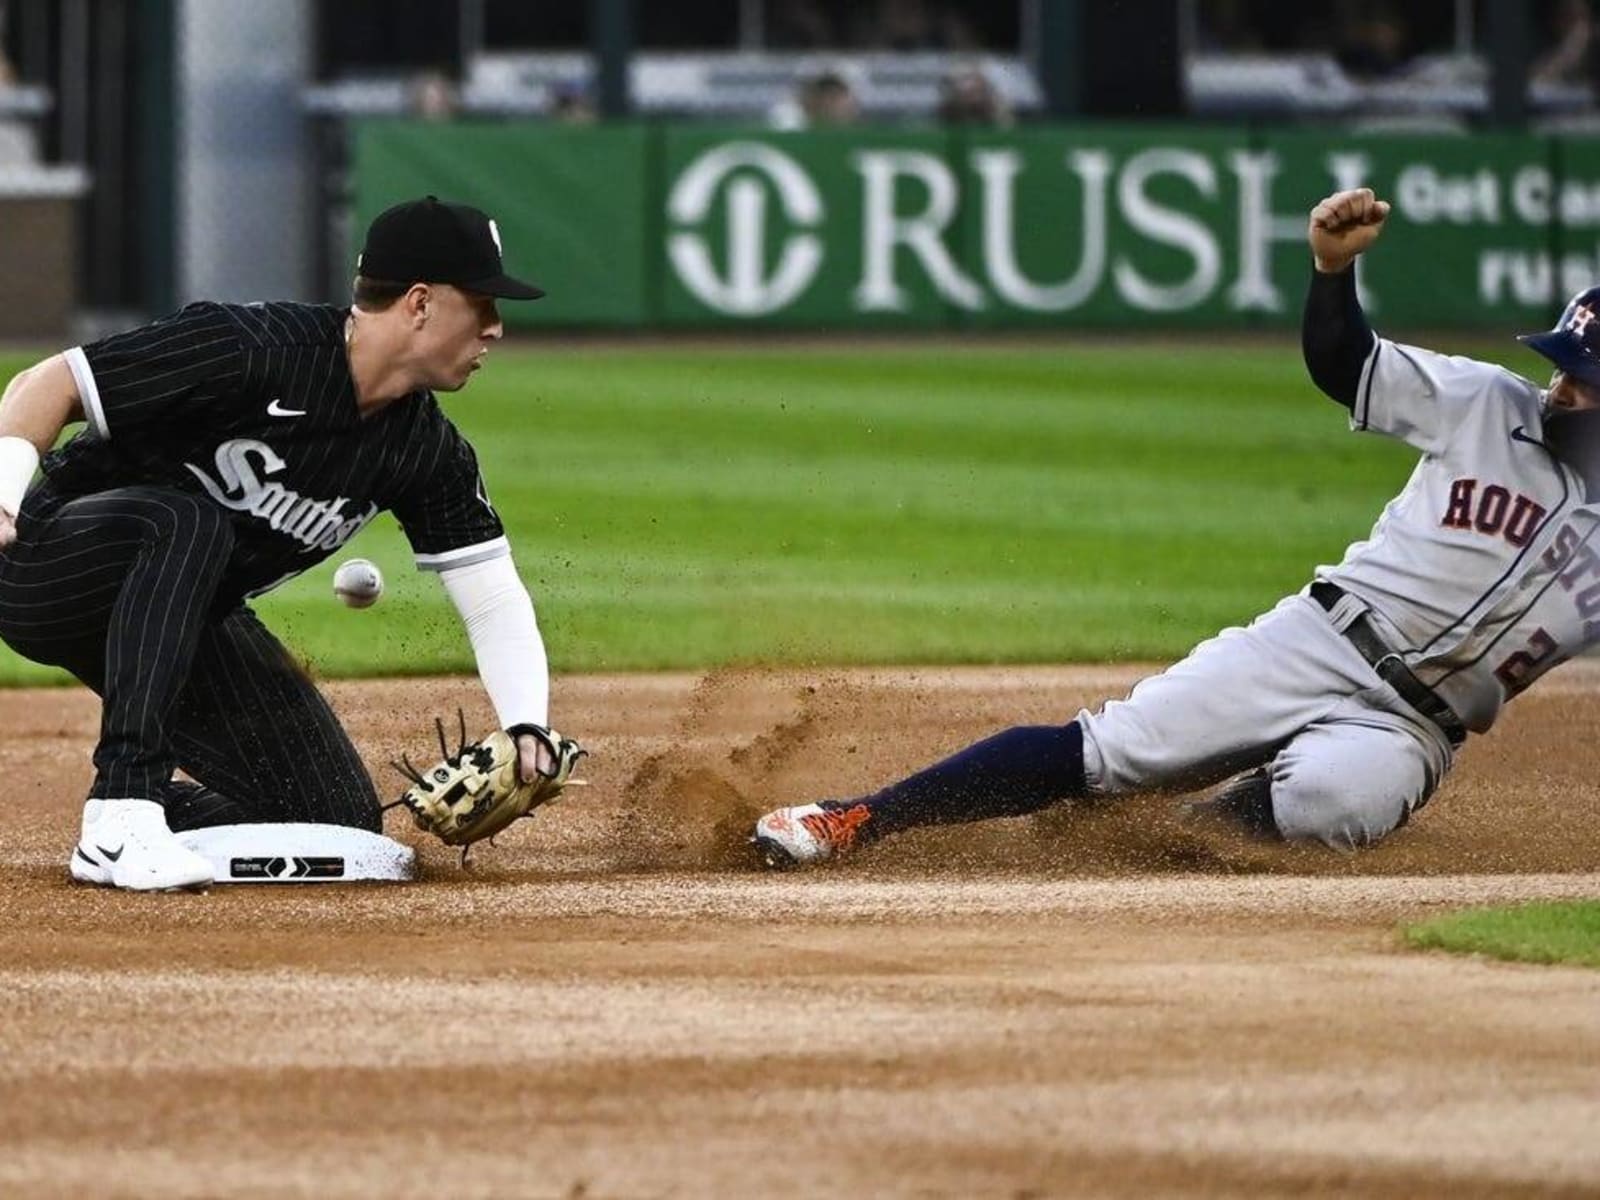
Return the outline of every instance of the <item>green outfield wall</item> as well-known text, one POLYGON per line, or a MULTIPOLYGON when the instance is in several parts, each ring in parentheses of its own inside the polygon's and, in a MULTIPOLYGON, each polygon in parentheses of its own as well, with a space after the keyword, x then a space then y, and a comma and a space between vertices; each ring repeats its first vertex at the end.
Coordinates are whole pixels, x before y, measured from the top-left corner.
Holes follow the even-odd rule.
POLYGON ((1337 188, 1369 184, 1396 205, 1385 239, 1362 267, 1363 296, 1376 321, 1404 325, 1540 326, 1565 296, 1600 279, 1600 141, 1524 135, 1358 136, 1202 127, 1060 126, 1001 132, 866 129, 793 133, 693 124, 641 124, 575 128, 532 123, 442 124, 384 120, 355 125, 354 172, 357 228, 397 199, 431 193, 476 204, 496 215, 510 264, 545 284, 550 298, 536 305, 506 305, 515 325, 575 327, 890 329, 1090 327, 1271 327, 1295 322, 1306 270, 1305 215, 1316 199, 1337 188))

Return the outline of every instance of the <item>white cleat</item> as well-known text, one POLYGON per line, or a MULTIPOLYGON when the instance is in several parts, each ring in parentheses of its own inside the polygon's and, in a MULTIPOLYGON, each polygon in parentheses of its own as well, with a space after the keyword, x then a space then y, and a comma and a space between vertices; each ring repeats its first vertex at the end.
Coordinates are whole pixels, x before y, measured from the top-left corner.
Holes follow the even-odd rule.
POLYGON ((176 890, 208 887, 214 882, 214 871, 209 861, 183 846, 168 827, 162 806, 149 800, 90 800, 84 806, 81 838, 70 860, 70 876, 77 882, 140 891, 176 890))
POLYGON ((864 803, 823 802, 783 808, 769 813, 757 820, 751 841, 765 865, 776 870, 826 861, 849 850, 856 842, 860 828, 870 820, 871 811, 864 803))

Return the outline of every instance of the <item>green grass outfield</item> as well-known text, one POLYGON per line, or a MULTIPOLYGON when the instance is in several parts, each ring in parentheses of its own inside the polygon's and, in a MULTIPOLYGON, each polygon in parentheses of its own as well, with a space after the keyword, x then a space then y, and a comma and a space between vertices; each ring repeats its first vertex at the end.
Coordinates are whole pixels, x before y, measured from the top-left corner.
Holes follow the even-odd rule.
MULTIPOLYGON (((836 664, 1046 662, 1176 658, 1199 639, 1265 609, 1364 534, 1408 473, 1415 455, 1380 438, 1348 434, 1343 411, 1312 390, 1294 344, 1146 343, 1126 342, 724 345, 524 345, 499 349, 466 392, 445 398, 446 409, 474 442, 539 611, 555 670, 562 672, 699 667, 735 663, 836 664)), ((471 651, 436 578, 418 574, 392 517, 382 517, 341 555, 374 558, 390 580, 386 598, 370 611, 347 611, 331 599, 332 560, 257 603, 264 619, 324 677, 468 670, 471 651)), ((0 683, 37 682, 53 677, 0 647, 0 683)), ((1509 342, 1493 351, 1527 372, 1539 361, 1509 342)), ((25 361, 0 360, 7 377, 25 361)))
POLYGON ((1408 926, 1402 931, 1406 941, 1414 947, 1483 955, 1504 960, 1583 966, 1600 968, 1600 901, 1534 903, 1468 910, 1408 926))

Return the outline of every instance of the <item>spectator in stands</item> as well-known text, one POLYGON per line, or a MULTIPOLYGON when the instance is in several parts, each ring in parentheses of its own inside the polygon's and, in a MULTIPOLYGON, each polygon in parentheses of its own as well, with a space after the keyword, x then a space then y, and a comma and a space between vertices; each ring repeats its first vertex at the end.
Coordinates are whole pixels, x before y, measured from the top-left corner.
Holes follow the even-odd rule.
POLYGON ((16 80, 15 72, 6 54, 7 35, 9 26, 8 21, 9 14, 7 0, 0 0, 0 89, 11 86, 16 80))
MULTIPOLYGON (((25 121, 0 119, 0 166, 12 166, 36 162, 38 158, 38 147, 34 129, 25 121)), ((16 74, 5 52, 8 13, 6 0, 0 0, 0 92, 18 82, 16 74)))
POLYGON ((843 74, 833 70, 827 70, 801 83, 799 101, 809 126, 816 127, 850 125, 856 123, 860 115, 859 103, 852 87, 843 74))
POLYGON ((598 120, 598 112, 587 88, 580 82, 566 81, 553 85, 551 91, 550 116, 560 123, 572 125, 592 125, 598 120))
POLYGON ((775 128, 796 129, 840 127, 856 124, 860 117, 860 107, 855 92, 846 76, 838 70, 828 69, 801 80, 792 99, 783 101, 773 109, 769 119, 775 128))
POLYGON ((1339 38, 1338 62, 1350 75, 1360 78, 1374 79, 1396 74, 1409 60, 1409 30, 1398 9, 1389 3, 1371 0, 1346 10, 1344 27, 1339 38))
POLYGON ((967 65, 951 71, 942 82, 937 114, 941 124, 1009 127, 1012 123, 1012 113, 982 68, 976 65, 967 65))
POLYGON ((413 115, 427 121, 446 121, 454 118, 459 113, 459 97, 453 81, 443 71, 426 71, 413 78, 410 87, 410 108, 413 115))
POLYGON ((1551 44, 1533 63, 1530 73, 1532 80, 1538 83, 1591 85, 1595 73, 1597 52, 1600 47, 1600 34, 1590 0, 1559 0, 1551 14, 1551 44))

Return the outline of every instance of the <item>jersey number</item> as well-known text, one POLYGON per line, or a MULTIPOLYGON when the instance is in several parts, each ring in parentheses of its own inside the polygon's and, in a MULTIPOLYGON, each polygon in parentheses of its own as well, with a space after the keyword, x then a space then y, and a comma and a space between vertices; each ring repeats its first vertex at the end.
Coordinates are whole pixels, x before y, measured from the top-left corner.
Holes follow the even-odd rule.
POLYGON ((1495 676, 1502 683, 1508 701, 1532 684, 1544 671, 1554 664, 1550 661, 1559 647, 1546 631, 1541 628, 1535 631, 1529 640, 1527 649, 1517 651, 1504 660, 1495 670, 1495 676))

